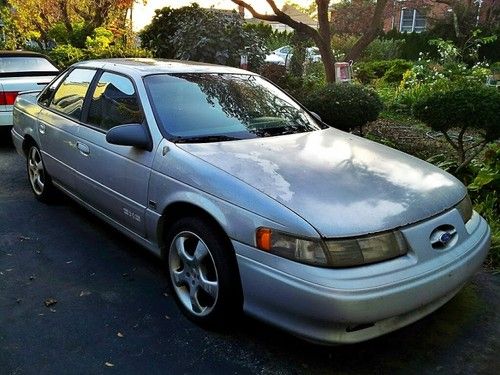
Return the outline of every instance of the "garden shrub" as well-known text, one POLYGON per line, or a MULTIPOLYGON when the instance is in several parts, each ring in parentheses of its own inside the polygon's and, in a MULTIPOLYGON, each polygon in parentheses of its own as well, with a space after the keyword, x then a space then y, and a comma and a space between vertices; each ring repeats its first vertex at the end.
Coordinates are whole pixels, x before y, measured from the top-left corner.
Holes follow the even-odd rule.
POLYGON ((334 83, 312 91, 303 100, 304 105, 310 110, 319 114, 324 122, 342 130, 351 130, 358 127, 362 133, 362 127, 369 122, 376 120, 383 107, 382 103, 377 93, 370 89, 359 85, 334 83))
POLYGON ((488 143, 498 139, 500 134, 500 92, 494 88, 464 81, 451 85, 448 89, 431 91, 426 95, 422 95, 413 106, 415 116, 436 131, 441 131, 448 142, 456 150, 458 165, 457 172, 468 165, 474 157, 478 155, 488 143), (465 135, 471 130, 475 132, 475 136, 480 139, 472 145, 464 143, 465 135), (453 128, 458 128, 459 132, 456 140, 451 138, 449 132, 453 128))
POLYGON ((59 68, 63 69, 77 62, 86 58, 85 52, 81 49, 68 44, 62 44, 57 46, 48 53, 49 56, 52 60, 59 68))
POLYGON ((385 81, 389 83, 398 83, 403 79, 403 74, 413 66, 411 62, 399 59, 388 60, 365 62, 361 62, 355 65, 355 75, 357 79, 366 84, 376 79, 382 78, 385 81))
POLYGON ((141 49, 133 48, 129 48, 119 45, 111 45, 106 48, 90 48, 82 49, 71 46, 71 45, 64 44, 57 46, 48 53, 48 55, 59 68, 63 69, 79 61, 83 60, 107 58, 130 57, 151 57, 151 52, 141 49))

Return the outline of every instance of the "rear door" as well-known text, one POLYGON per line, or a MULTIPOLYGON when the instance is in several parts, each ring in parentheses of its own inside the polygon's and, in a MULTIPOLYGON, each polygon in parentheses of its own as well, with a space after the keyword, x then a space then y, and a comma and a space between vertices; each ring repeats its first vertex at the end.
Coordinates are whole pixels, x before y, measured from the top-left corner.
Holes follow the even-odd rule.
POLYGON ((76 68, 55 82, 43 92, 39 99, 39 103, 42 109, 38 117, 38 130, 42 153, 48 173, 59 183, 70 190, 74 190, 74 171, 79 168, 78 163, 80 159, 77 147, 77 135, 80 123, 85 96, 96 73, 96 70, 76 68))
POLYGON ((105 214, 139 235, 144 236, 145 232, 144 218, 147 204, 148 185, 154 153, 129 146, 121 146, 109 144, 106 140, 106 132, 115 126, 133 123, 139 123, 147 127, 135 86, 131 78, 116 73, 104 71, 99 78, 89 94, 88 106, 85 116, 86 120, 79 130, 77 143, 79 148, 79 172, 76 177, 77 188, 83 199, 105 214))

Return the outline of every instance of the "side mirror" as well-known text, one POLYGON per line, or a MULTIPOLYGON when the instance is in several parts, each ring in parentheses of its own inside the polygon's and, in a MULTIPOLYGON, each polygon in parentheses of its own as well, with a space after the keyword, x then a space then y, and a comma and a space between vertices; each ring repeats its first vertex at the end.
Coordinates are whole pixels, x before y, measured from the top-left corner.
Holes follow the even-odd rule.
POLYGON ((150 151, 152 150, 152 141, 144 125, 138 124, 126 124, 113 127, 106 134, 106 141, 111 144, 121 145, 126 146, 131 146, 150 151))
POLYGON ((322 123, 322 119, 321 118, 317 113, 310 111, 309 113, 317 120, 322 123))

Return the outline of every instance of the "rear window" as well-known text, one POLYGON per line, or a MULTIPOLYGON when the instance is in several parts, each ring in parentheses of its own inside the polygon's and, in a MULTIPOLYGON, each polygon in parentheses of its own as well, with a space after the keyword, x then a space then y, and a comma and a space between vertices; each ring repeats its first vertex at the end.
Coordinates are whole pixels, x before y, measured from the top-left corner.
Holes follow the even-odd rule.
POLYGON ((51 62, 46 59, 42 57, 30 56, 10 56, 8 57, 0 57, 0 73, 17 73, 40 72, 58 72, 58 70, 51 62))

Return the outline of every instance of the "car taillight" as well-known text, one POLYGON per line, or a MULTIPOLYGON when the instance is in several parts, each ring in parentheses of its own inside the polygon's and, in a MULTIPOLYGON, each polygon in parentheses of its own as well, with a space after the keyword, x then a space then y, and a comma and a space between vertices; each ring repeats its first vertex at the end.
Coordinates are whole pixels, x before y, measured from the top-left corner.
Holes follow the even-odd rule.
POLYGON ((13 105, 18 94, 18 92, 13 92, 7 91, 5 92, 0 92, 0 105, 13 105))

